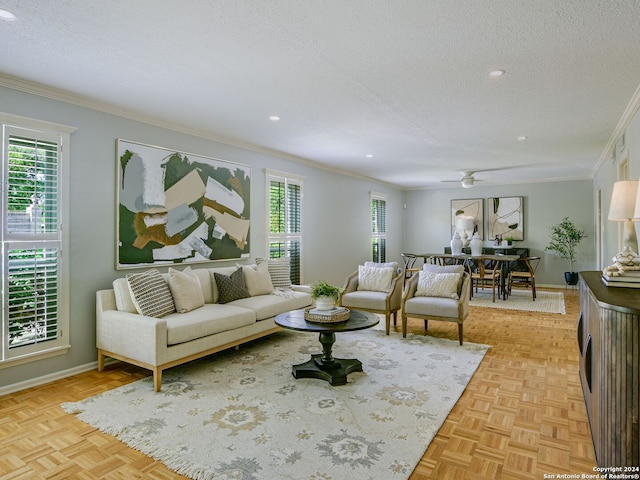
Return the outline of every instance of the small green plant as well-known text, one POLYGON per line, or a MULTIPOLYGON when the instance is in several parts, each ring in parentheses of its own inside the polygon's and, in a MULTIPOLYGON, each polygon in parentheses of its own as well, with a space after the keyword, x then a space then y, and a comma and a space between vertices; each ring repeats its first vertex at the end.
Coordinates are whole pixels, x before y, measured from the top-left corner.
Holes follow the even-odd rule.
POLYGON ((509 245, 512 245, 514 241, 514 238, 510 236, 506 237, 505 239, 509 245))
POLYGON ((313 286, 311 294, 313 298, 316 298, 324 296, 338 298, 341 291, 341 289, 335 286, 331 285, 325 281, 321 281, 313 286))
POLYGON ((576 260, 576 248, 580 242, 586 235, 583 230, 579 230, 575 224, 567 216, 558 224, 550 227, 550 244, 544 249, 557 252, 560 258, 568 260, 569 266, 569 272, 573 272, 573 265, 576 260))

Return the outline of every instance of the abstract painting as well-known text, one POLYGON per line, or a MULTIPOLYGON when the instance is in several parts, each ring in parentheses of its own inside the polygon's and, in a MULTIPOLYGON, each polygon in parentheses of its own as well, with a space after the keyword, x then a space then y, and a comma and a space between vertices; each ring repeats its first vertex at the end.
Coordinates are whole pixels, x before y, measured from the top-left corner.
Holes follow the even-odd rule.
POLYGON ((463 227, 470 240, 475 230, 483 241, 484 239, 484 218, 483 199, 461 199, 459 200, 451 200, 451 217, 452 237, 456 229, 463 227))
POLYGON ((488 221, 488 233, 489 239, 494 239, 497 235, 503 237, 503 240, 510 236, 514 240, 524 240, 524 222, 523 197, 497 197, 487 199, 488 221))
POLYGON ((166 265, 205 262, 215 260, 250 258, 249 230, 250 224, 250 189, 251 167, 241 164, 118 139, 117 144, 118 183, 117 248, 117 269, 153 265, 166 265))

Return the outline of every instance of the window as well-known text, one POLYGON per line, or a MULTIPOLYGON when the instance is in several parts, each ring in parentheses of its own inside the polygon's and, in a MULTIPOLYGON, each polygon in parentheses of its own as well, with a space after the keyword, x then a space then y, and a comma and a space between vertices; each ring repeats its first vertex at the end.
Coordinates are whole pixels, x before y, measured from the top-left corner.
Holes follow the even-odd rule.
POLYGON ((277 172, 267 171, 267 191, 269 208, 267 213, 269 258, 290 257, 291 267, 291 280, 293 284, 301 284, 301 253, 302 245, 301 222, 302 196, 303 182, 301 178, 277 172))
POLYGON ((63 191, 64 178, 68 168, 67 153, 69 135, 74 130, 67 127, 1 114, 2 127, 2 183, 5 187, 2 196, 2 225, 0 242, 2 251, 2 347, 0 365, 4 366, 63 353, 68 349, 68 290, 65 286, 68 275, 67 262, 63 255, 63 241, 66 237, 63 220, 68 210, 64 201, 67 197, 63 191))
POLYGON ((384 196, 372 193, 371 196, 371 233, 372 255, 372 261, 377 262, 386 262, 386 200, 384 196))

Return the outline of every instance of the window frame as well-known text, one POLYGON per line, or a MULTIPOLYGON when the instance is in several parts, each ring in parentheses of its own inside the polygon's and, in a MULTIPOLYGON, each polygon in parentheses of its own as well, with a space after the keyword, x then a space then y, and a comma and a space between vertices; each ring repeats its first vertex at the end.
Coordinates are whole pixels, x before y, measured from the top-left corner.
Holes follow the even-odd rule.
POLYGON ((13 135, 31 139, 56 143, 58 147, 56 188, 57 214, 56 231, 48 233, 11 233, 7 232, 8 212, 7 189, 3 188, 0 198, 2 221, 0 228, 0 247, 2 259, 2 270, 0 276, 0 284, 2 288, 2 313, 0 327, 2 334, 0 345, 0 369, 65 354, 70 348, 69 315, 69 259, 67 253, 69 214, 70 135, 77 129, 68 126, 0 112, 0 129, 2 148, 2 171, 0 175, 3 187, 8 182, 7 175, 9 156, 9 136, 13 135), (58 259, 56 263, 57 283, 57 338, 23 345, 9 349, 9 320, 8 315, 9 301, 4 298, 9 286, 8 255, 12 249, 43 251, 54 247, 58 252, 58 259))
POLYGON ((370 249, 373 262, 382 263, 386 262, 387 246, 387 229, 386 206, 387 200, 386 195, 372 191, 370 194, 369 208, 370 222, 370 249), (382 218, 377 218, 383 222, 382 229, 380 229, 377 221, 373 213, 374 205, 377 202, 381 203, 384 207, 384 211, 382 214, 382 218), (378 254, 376 259, 374 245, 378 246, 377 250, 378 254))
MULTIPOLYGON (((302 214, 304 198, 304 181, 305 177, 293 174, 267 169, 265 169, 265 197, 266 213, 265 211, 266 224, 265 228, 266 234, 266 258, 271 258, 270 244, 275 243, 280 243, 285 245, 285 256, 290 256, 291 251, 290 248, 291 243, 296 242, 299 246, 298 272, 292 272, 291 278, 294 283, 303 283, 303 225, 302 214), (273 181, 284 183, 285 199, 285 211, 284 215, 285 231, 280 233, 271 233, 271 182, 273 181), (290 217, 288 195, 288 185, 298 185, 300 189, 299 202, 298 201, 299 209, 298 213, 300 229, 296 232, 287 231, 290 224, 290 217), (296 276, 298 277, 299 281, 295 282, 296 276)), ((291 268, 295 268, 293 262, 291 268)))

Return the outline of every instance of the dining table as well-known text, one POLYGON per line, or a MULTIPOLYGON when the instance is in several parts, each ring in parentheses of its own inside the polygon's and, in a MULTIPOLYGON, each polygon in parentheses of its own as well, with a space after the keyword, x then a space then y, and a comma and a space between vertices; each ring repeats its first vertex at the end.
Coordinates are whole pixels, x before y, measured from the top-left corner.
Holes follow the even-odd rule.
POLYGON ((479 255, 465 254, 429 253, 414 254, 418 258, 422 258, 425 263, 450 264, 462 264, 467 271, 471 274, 475 266, 479 262, 485 262, 489 261, 494 262, 499 266, 501 273, 500 285, 502 294, 502 299, 506 300, 508 296, 506 285, 510 269, 511 263, 517 261, 521 258, 519 255, 501 254, 484 254, 479 255))

